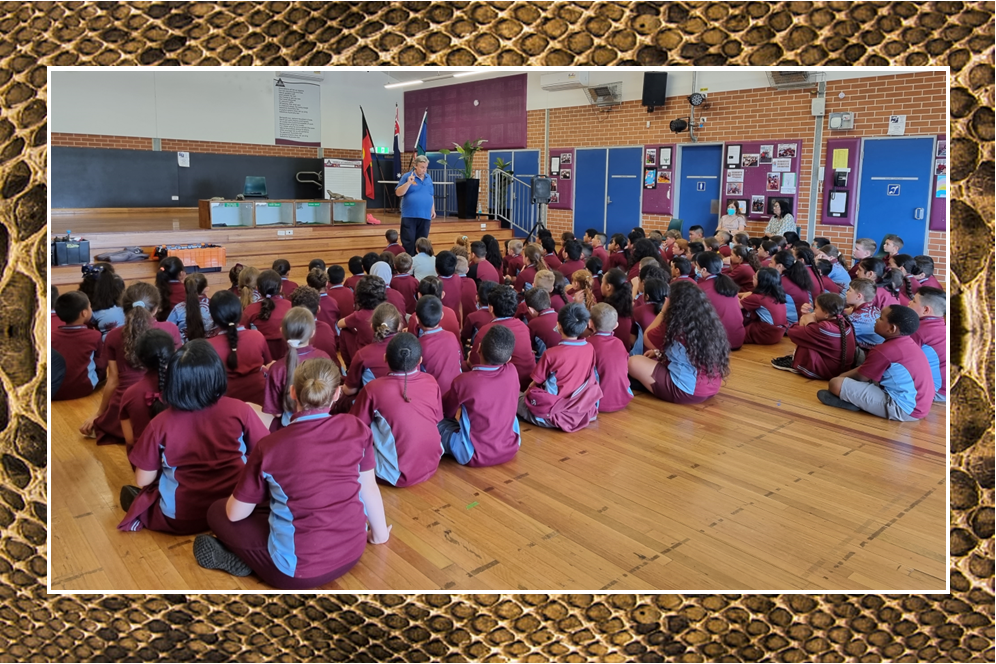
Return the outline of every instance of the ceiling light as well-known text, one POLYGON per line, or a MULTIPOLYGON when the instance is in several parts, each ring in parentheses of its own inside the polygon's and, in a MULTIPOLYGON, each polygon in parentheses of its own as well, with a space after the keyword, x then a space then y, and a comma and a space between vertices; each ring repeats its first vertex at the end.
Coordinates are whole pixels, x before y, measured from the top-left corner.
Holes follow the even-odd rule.
POLYGON ((700 106, 705 102, 706 98, 705 94, 698 93, 694 93, 688 97, 689 103, 693 106, 700 106))
POLYGON ((395 88, 414 85, 423 83, 423 80, 415 80, 411 81, 408 81, 389 84, 384 85, 384 88, 387 89, 395 88))
POLYGON ((457 73, 453 74, 453 78, 458 78, 478 74, 487 73, 487 70, 481 69, 482 70, 477 70, 457 73))

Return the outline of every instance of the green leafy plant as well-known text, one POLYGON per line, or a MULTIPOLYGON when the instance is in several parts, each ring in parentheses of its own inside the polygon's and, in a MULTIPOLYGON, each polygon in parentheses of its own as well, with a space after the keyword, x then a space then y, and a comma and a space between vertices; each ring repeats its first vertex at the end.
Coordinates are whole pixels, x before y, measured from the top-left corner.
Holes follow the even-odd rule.
POLYGON ((502 171, 510 174, 514 174, 512 170, 512 163, 504 161, 501 157, 495 159, 495 168, 502 171))
MULTIPOLYGON (((484 139, 478 139, 474 141, 467 141, 462 145, 454 143, 455 149, 459 154, 464 164, 464 175, 465 179, 471 179, 473 171, 472 167, 474 155, 482 149, 482 144, 488 140, 484 139)), ((448 149, 440 149, 439 152, 445 156, 449 155, 453 151, 448 149)))

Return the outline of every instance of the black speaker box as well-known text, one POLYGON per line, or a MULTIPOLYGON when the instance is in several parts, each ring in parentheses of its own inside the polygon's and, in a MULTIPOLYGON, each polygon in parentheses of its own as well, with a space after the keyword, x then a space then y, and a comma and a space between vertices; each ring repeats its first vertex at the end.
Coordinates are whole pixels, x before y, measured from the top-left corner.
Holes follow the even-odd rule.
POLYGON ((551 197, 551 181, 549 177, 543 176, 534 176, 531 181, 531 185, 532 203, 549 204, 551 197))
POLYGON ((651 110, 655 107, 664 107, 666 100, 666 90, 668 73, 664 72, 646 72, 644 75, 642 98, 642 104, 651 110))

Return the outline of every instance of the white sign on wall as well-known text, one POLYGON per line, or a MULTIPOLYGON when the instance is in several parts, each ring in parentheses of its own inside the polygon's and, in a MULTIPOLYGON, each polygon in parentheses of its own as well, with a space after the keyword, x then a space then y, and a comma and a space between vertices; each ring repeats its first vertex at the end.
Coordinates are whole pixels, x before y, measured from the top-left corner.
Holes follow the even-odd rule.
POLYGON ((321 147, 321 116, 320 105, 321 89, 319 84, 294 81, 279 78, 274 81, 273 91, 275 128, 275 144, 310 147, 321 147))

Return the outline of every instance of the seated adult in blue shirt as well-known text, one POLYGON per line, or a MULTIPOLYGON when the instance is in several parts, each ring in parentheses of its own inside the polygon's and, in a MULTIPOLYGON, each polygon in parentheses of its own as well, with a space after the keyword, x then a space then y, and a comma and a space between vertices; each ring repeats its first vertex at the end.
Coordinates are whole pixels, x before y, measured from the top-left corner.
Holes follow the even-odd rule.
POLYGON ((427 174, 429 159, 421 154, 414 159, 414 170, 403 175, 395 191, 401 202, 401 242, 406 252, 414 256, 416 239, 429 236, 431 221, 436 215, 434 204, 434 187, 431 177, 427 174))

